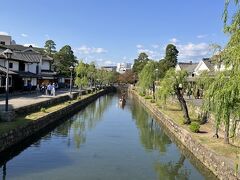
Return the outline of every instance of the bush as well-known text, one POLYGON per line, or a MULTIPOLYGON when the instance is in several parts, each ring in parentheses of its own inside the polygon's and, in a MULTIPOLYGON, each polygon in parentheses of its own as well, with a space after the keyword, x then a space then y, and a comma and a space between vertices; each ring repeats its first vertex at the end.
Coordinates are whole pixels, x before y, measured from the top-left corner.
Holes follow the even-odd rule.
POLYGON ((152 97, 148 95, 148 96, 145 97, 145 99, 152 99, 152 97))
POLYGON ((152 98, 150 102, 152 103, 155 103, 155 100, 153 99, 152 98))
POLYGON ((46 108, 41 108, 40 111, 46 113, 47 113, 46 108))
POLYGON ((192 122, 189 127, 192 132, 197 133, 198 133, 200 128, 200 124, 196 122, 192 122))
POLYGON ((140 92, 139 95, 143 97, 144 96, 146 95, 144 93, 140 92))

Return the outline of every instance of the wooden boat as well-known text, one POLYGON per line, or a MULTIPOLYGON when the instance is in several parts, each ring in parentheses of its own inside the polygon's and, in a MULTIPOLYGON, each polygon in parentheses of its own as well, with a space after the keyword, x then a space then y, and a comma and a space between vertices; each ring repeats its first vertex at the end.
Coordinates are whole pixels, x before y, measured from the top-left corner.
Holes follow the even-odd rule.
POLYGON ((120 98, 119 100, 119 104, 121 107, 125 107, 124 106, 126 102, 126 100, 124 98, 120 98))

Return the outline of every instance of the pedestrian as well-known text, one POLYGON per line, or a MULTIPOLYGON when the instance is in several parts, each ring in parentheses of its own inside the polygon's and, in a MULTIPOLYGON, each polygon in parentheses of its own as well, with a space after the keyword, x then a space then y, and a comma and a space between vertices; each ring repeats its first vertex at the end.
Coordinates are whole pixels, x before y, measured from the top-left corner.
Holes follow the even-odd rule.
POLYGON ((47 87, 47 95, 51 95, 52 86, 50 82, 47 87))
POLYGON ((51 89, 51 93, 54 97, 56 94, 55 95, 56 90, 55 84, 54 82, 51 89))

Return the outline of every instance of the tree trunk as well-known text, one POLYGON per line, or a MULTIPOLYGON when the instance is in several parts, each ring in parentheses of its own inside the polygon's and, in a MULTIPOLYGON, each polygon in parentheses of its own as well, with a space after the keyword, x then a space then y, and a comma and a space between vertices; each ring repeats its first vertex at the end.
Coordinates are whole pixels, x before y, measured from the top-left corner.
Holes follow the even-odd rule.
POLYGON ((153 80, 153 98, 155 101, 155 82, 153 80))
POLYGON ((184 120, 185 118, 184 124, 190 124, 191 122, 188 111, 188 108, 185 100, 181 92, 180 88, 177 87, 176 90, 176 94, 179 102, 182 108, 184 115, 184 120))
POLYGON ((207 122, 208 118, 208 111, 205 111, 201 113, 201 115, 200 119, 201 117, 200 122, 201 124, 205 124, 207 122))
POLYGON ((227 121, 226 120, 225 128, 224 141, 225 144, 229 144, 229 130, 230 124, 229 126, 230 121, 229 117, 227 121))
POLYGON ((213 137, 219 138, 218 132, 219 128, 219 127, 220 126, 216 125, 215 133, 213 137))

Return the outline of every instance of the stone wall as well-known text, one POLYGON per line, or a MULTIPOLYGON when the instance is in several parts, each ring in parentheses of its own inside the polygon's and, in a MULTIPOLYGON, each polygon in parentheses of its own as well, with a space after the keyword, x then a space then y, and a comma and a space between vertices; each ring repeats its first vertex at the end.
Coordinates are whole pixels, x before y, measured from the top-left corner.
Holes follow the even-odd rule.
POLYGON ((219 178, 219 179, 226 180, 226 179, 231 180, 239 179, 240 178, 240 174, 239 173, 235 175, 234 170, 234 162, 230 162, 224 159, 222 156, 218 155, 214 152, 201 144, 197 139, 193 138, 191 133, 181 127, 166 115, 161 112, 157 107, 149 102, 147 102, 144 98, 140 96, 134 91, 130 91, 140 102, 142 104, 152 113, 156 116, 159 121, 181 142, 190 152, 194 154, 194 156, 219 178))
POLYGON ((13 146, 18 144, 28 138, 35 135, 36 134, 48 126, 64 119, 63 117, 71 115, 78 111, 89 104, 95 100, 99 97, 108 93, 114 91, 114 88, 109 87, 104 90, 97 93, 79 101, 69 105, 66 107, 57 111, 50 113, 45 116, 38 119, 34 121, 29 122, 26 126, 14 129, 0 136, 0 153, 1 153, 8 150, 9 149, 13 146))
MULTIPOLYGON (((44 108, 48 107, 67 101, 71 99, 70 95, 66 94, 66 95, 58 97, 55 97, 51 99, 41 102, 34 104, 29 105, 14 109, 15 113, 18 115, 23 115, 28 114, 32 112, 39 111, 43 106, 44 108)), ((77 92, 73 92, 72 94, 73 98, 76 98, 77 97, 79 93, 77 92)), ((85 90, 83 93, 86 94, 85 90)))

